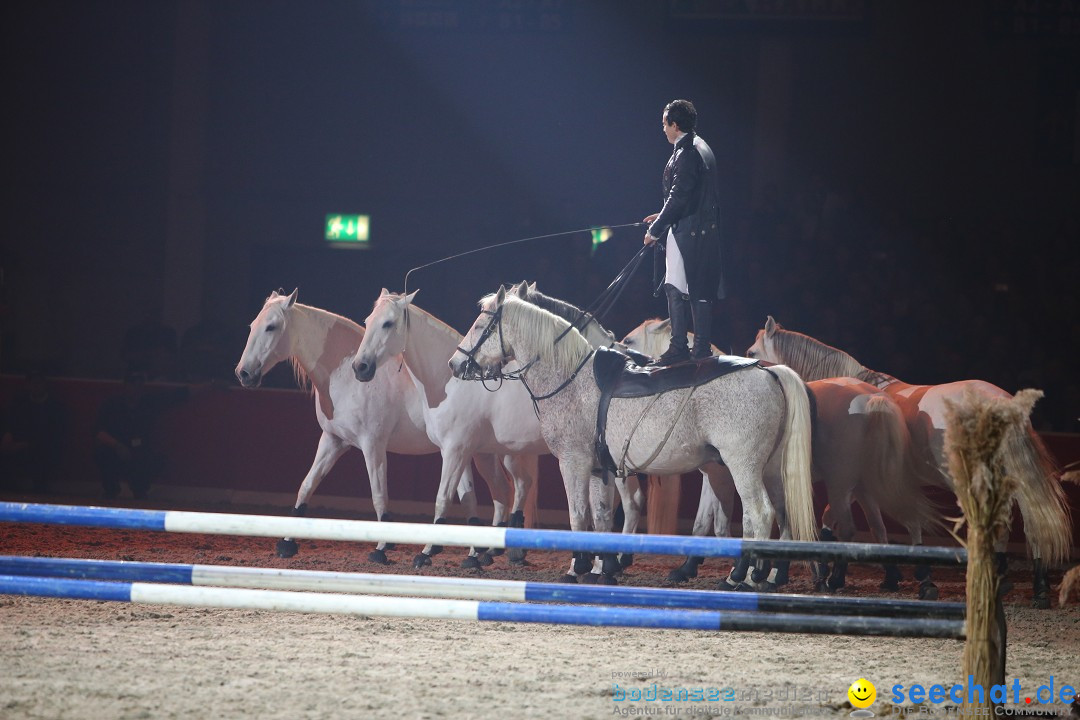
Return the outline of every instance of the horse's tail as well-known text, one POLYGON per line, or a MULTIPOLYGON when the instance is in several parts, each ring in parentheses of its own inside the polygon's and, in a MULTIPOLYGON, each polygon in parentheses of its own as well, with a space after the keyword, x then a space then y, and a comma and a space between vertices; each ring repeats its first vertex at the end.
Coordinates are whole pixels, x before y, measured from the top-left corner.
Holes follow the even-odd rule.
POLYGON ((783 365, 776 365, 768 368, 779 381, 786 401, 786 414, 782 444, 782 474, 787 520, 794 540, 809 541, 817 539, 817 525, 814 512, 811 473, 811 420, 809 390, 803 381, 793 370, 783 365))
POLYGON ((912 447, 910 435, 901 410, 893 400, 884 394, 869 397, 866 406, 868 451, 867 464, 863 469, 863 477, 871 481, 866 487, 868 494, 875 499, 880 509, 910 530, 916 526, 921 529, 943 529, 944 522, 941 510, 927 498, 921 488, 922 482, 912 447))
POLYGON ((1017 479, 1016 497, 1023 518, 1025 535, 1032 555, 1051 566, 1069 558, 1072 535, 1072 525, 1069 511, 1056 464, 1042 441, 1031 426, 1029 421, 1022 426, 1011 428, 1007 433, 1002 450, 1006 471, 1017 479))

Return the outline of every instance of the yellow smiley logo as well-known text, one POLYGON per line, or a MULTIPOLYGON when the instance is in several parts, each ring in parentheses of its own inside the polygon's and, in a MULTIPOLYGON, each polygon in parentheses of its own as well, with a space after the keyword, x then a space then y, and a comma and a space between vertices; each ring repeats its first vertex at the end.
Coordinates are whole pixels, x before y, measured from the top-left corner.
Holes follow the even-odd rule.
POLYGON ((864 678, 860 678, 851 685, 848 690, 848 696, 849 700, 854 707, 862 709, 866 708, 873 704, 876 699, 876 689, 874 685, 864 678))

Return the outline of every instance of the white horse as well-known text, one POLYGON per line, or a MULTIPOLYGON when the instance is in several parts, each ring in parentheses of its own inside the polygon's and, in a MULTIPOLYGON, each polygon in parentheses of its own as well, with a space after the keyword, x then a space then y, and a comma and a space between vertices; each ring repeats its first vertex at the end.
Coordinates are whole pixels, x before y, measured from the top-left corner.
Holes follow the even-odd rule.
MULTIPOLYGON (((748 537, 769 538, 774 520, 778 520, 784 537, 806 540, 815 538, 810 471, 810 412, 805 386, 791 370, 780 366, 768 369, 756 367, 734 372, 695 388, 677 390, 650 397, 611 399, 605 436, 612 456, 631 470, 662 475, 679 474, 721 461, 728 466, 744 504, 744 529, 748 537)), ((594 458, 593 440, 599 396, 590 359, 594 351, 585 338, 561 318, 502 290, 481 300, 482 311, 450 363, 457 378, 498 375, 514 359, 524 365, 519 372, 537 404, 544 438, 558 459, 566 487, 573 531, 586 529, 586 493, 594 458)), ((763 584, 768 578, 767 563, 761 563, 749 579, 763 584)), ((605 527, 602 515, 593 505, 593 524, 598 529, 605 527)))
MULTIPOLYGON (((523 283, 510 288, 511 293, 560 317, 571 322, 594 348, 606 347, 625 352, 631 349, 623 342, 617 341, 613 333, 602 326, 593 316, 570 303, 547 295, 538 290, 536 283, 523 283)), ((633 473, 623 478, 616 478, 616 487, 620 493, 624 518, 623 533, 637 533, 645 500, 637 474, 633 473)), ((649 476, 649 506, 656 512, 669 497, 667 489, 680 480, 680 476, 649 476)), ((719 467, 720 479, 710 480, 707 473, 703 472, 703 499, 706 493, 715 499, 714 491, 705 489, 707 484, 716 483, 715 491, 727 496, 729 505, 734 493, 734 486, 726 469, 719 467)), ((632 562, 632 555, 624 554, 620 556, 620 565, 627 568, 632 562)), ((657 518, 651 515, 650 523, 657 518)))
MULTIPOLYGON (((389 520, 387 482, 387 451, 414 456, 438 452, 425 431, 422 396, 410 377, 390 371, 379 373, 369 385, 355 383, 350 365, 352 355, 364 336, 364 329, 353 321, 322 309, 297 303, 297 290, 286 296, 273 291, 252 323, 244 351, 234 373, 245 388, 257 387, 266 373, 281 361, 290 361, 300 384, 310 383, 315 399, 316 418, 322 431, 314 460, 299 489, 292 515, 304 516, 309 498, 340 457, 352 446, 363 451, 376 517, 381 521, 389 520)), ((461 486, 462 500, 471 516, 475 514, 476 503, 470 476, 461 486)), ((277 553, 282 557, 294 556, 299 546, 288 537, 278 542, 277 553)), ((369 556, 372 561, 387 565, 387 543, 380 543, 369 556)))
MULTIPOLYGON (((428 437, 442 452, 442 468, 435 510, 435 523, 445 522, 445 514, 453 492, 472 455, 479 453, 494 453, 507 456, 505 467, 514 480, 513 511, 507 521, 508 488, 505 482, 488 482, 495 508, 493 524, 524 527, 524 504, 530 488, 538 475, 538 456, 548 452, 527 395, 519 388, 503 393, 491 393, 478 386, 453 379, 446 361, 462 339, 460 334, 437 318, 412 303, 416 291, 407 296, 388 292, 384 287, 365 322, 366 333, 351 359, 351 372, 355 379, 365 383, 387 372, 411 377, 421 391, 421 408, 428 437)), ((430 556, 440 551, 441 547, 428 545, 414 558, 414 566, 430 564, 430 556)), ((522 562, 525 553, 515 549, 509 553, 512 562, 522 562)))
MULTIPOLYGON (((813 436, 813 473, 815 480, 825 484, 828 501, 822 520, 822 538, 853 539, 855 531, 851 508, 852 500, 860 504, 876 543, 888 543, 888 535, 882 517, 882 511, 908 528, 912 544, 921 544, 923 529, 942 525, 943 518, 920 489, 925 480, 917 471, 909 434, 899 407, 886 394, 867 384, 850 378, 831 378, 807 383, 816 407, 816 424, 813 436)), ((711 487, 703 487, 693 534, 706 534, 712 522, 718 535, 727 533, 731 508, 731 489, 726 488, 727 496, 719 495, 715 484, 711 487)), ((668 320, 651 319, 643 322, 623 339, 624 345, 657 357, 666 350, 672 336, 668 320)), ((827 565, 819 565, 820 584, 834 590, 845 585, 845 563, 837 563, 828 575, 827 565)), ((688 558, 685 564, 671 573, 670 579, 679 580, 695 576, 699 558, 688 558)), ((886 579, 881 588, 898 590, 899 571, 893 566, 886 566, 886 579)), ((937 589, 927 578, 919 587, 920 598, 929 599, 936 597, 937 589)))
MULTIPOLYGON (((948 472, 944 450, 945 400, 958 398, 969 390, 988 397, 1008 398, 1012 396, 1000 388, 981 380, 965 380, 939 385, 911 385, 889 375, 868 369, 846 353, 801 333, 784 330, 770 315, 748 352, 749 356, 789 365, 806 380, 840 376, 854 377, 881 389, 898 404, 904 415, 915 446, 927 468, 934 472, 942 485, 953 490, 953 481, 948 472)), ((1027 542, 1035 562, 1034 603, 1036 607, 1049 607, 1049 582, 1046 574, 1048 566, 1067 559, 1070 549, 1072 529, 1064 494, 1053 461, 1029 421, 1023 430, 1011 432, 1006 439, 1004 458, 1007 471, 1019 480, 1016 499, 1022 514, 1027 542)))

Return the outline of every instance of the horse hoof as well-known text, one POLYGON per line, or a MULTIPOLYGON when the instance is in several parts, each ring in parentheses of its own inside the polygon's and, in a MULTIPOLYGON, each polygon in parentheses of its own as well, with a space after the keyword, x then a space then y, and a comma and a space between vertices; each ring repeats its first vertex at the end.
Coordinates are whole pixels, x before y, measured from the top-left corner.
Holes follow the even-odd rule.
POLYGON ((490 550, 480 554, 476 557, 480 566, 489 566, 493 564, 494 560, 492 556, 492 552, 490 550))
POLYGON ((387 556, 384 550, 377 549, 368 554, 369 561, 383 565, 389 565, 393 563, 387 556))
POLYGON ((919 599, 931 601, 937 600, 939 596, 939 591, 936 585, 928 582, 924 582, 920 586, 918 594, 919 599))
POLYGON ((815 592, 828 592, 827 582, 823 579, 819 579, 815 581, 814 588, 815 592))
POLYGON ((582 575, 590 573, 592 567, 592 563, 591 559, 583 558, 578 557, 573 561, 573 570, 580 575, 582 575))
POLYGON ((298 545, 296 541, 289 539, 282 539, 277 542, 276 551, 277 556, 281 558, 289 558, 295 556, 298 551, 298 545))
POLYGON ((579 582, 586 584, 598 584, 600 579, 601 575, 597 573, 593 573, 589 572, 591 573, 586 573, 580 577, 579 582))
POLYGON ((489 548, 486 554, 493 557, 502 555, 506 552, 505 548, 489 548))
POLYGON ((1036 609, 1049 609, 1051 606, 1050 598, 1047 596, 1035 596, 1032 603, 1032 607, 1036 609))
POLYGON ((619 556, 619 560, 620 566, 624 569, 629 567, 633 565, 634 559, 633 553, 625 553, 619 556))
POLYGON ((517 565, 525 565, 526 551, 522 549, 518 549, 510 549, 507 555, 510 564, 517 565))
POLYGON ((843 588, 846 584, 846 579, 840 578, 829 577, 825 582, 827 589, 831 591, 835 591, 843 588))
POLYGON ((444 550, 443 546, 439 545, 432 545, 430 551, 426 554, 430 557, 440 554, 444 550))
POLYGON ((392 551, 396 549, 396 544, 394 543, 386 543, 384 550, 388 551, 392 551))
POLYGON ((691 578, 681 567, 671 570, 667 577, 667 581, 679 583, 686 582, 691 578))
POLYGON ((577 584, 578 582, 577 576, 567 573, 560 577, 559 582, 562 583, 573 584, 577 584))
POLYGON ((879 585, 879 589, 883 591, 890 591, 895 592, 899 591, 900 587, 898 582, 894 580, 886 580, 879 585))
POLYGON ((431 565, 431 556, 422 552, 415 555, 413 563, 413 567, 417 569, 421 568, 425 566, 431 565))
POLYGON ((478 569, 482 566, 478 556, 468 556, 461 562, 461 567, 465 569, 478 569))
POLYGON ((733 589, 739 592, 755 592, 757 588, 745 582, 739 582, 733 589))
POLYGON ((600 574, 597 584, 604 585, 612 586, 616 586, 619 584, 616 577, 612 575, 606 574, 600 574))

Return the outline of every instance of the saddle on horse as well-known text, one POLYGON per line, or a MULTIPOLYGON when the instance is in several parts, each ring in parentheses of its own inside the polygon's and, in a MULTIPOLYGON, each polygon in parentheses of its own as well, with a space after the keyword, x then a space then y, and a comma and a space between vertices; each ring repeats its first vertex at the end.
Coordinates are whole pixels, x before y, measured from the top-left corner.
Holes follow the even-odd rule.
POLYGON ((754 359, 735 356, 717 356, 666 367, 649 367, 636 364, 636 360, 621 352, 606 348, 600 348, 595 351, 593 363, 593 372, 600 394, 596 422, 595 451, 598 471, 602 471, 605 481, 609 472, 621 478, 628 473, 615 463, 607 447, 605 434, 608 409, 611 398, 636 398, 657 395, 673 390, 699 386, 736 371, 758 366, 759 362, 754 359))

